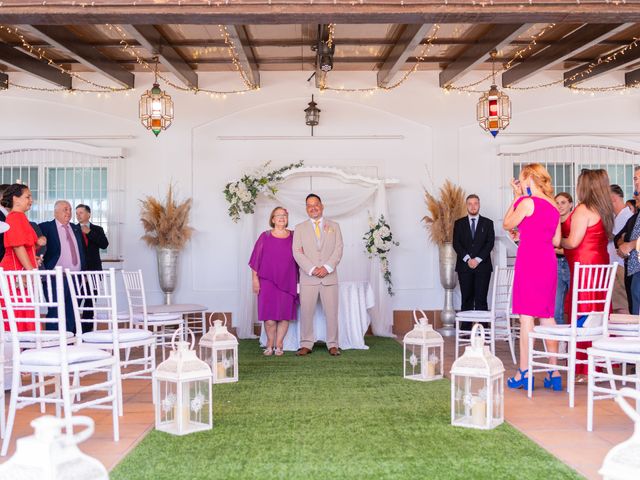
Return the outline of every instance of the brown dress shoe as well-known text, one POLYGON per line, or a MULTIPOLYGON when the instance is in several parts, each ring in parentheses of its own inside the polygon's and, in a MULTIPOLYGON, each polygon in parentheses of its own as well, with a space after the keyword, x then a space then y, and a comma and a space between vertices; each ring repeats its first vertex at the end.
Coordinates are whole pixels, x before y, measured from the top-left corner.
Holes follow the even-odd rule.
POLYGON ((312 350, 308 348, 304 347, 302 347, 298 349, 296 353, 296 356, 305 356, 312 353, 312 350))
POLYGON ((329 350, 329 354, 332 356, 337 356, 341 355, 341 353, 337 347, 331 347, 329 350))

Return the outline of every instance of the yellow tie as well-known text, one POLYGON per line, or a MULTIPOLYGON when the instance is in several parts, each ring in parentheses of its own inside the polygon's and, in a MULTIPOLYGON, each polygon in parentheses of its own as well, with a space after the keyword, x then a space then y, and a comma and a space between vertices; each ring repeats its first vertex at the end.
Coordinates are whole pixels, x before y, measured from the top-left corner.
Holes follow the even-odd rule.
POLYGON ((315 227, 315 234, 318 240, 320 240, 321 236, 320 228, 319 227, 320 221, 314 221, 315 227))

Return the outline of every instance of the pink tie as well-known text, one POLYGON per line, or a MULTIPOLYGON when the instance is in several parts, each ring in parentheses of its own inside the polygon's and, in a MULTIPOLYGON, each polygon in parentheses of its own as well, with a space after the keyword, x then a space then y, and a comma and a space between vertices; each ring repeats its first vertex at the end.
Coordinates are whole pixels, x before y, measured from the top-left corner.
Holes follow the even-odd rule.
POLYGON ((78 263, 77 253, 75 247, 74 243, 71 236, 70 228, 68 224, 67 224, 63 226, 65 230, 66 234, 66 238, 70 248, 72 261, 75 267, 78 263))

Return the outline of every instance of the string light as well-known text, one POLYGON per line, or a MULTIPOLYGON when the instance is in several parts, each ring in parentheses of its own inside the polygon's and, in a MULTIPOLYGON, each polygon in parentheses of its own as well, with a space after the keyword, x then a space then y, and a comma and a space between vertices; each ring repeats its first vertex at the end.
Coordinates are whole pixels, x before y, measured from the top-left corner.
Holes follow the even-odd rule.
MULTIPOLYGON (((479 8, 513 6, 522 7, 534 5, 534 0, 519 1, 501 0, 434 0, 430 1, 410 0, 383 1, 377 0, 368 4, 392 6, 414 6, 435 5, 474 6, 479 8)), ((128 3, 112 1, 45 0, 27 2, 21 2, 19 6, 36 7, 74 7, 86 10, 93 8, 110 7, 125 7, 158 6, 158 0, 133 0, 128 3)), ((244 5, 271 5, 275 6, 292 3, 287 1, 267 0, 246 2, 235 0, 214 1, 210 0, 175 0, 171 2, 164 0, 161 6, 180 7, 216 7, 244 5)), ((314 5, 343 5, 354 6, 367 4, 367 0, 304 0, 296 3, 314 5)), ((587 5, 604 5, 621 7, 627 5, 627 0, 589 0, 587 5)), ((582 7, 582 0, 565 0, 552 2, 554 6, 565 7, 582 7)), ((10 8, 18 5, 0 2, 0 8, 10 8)))

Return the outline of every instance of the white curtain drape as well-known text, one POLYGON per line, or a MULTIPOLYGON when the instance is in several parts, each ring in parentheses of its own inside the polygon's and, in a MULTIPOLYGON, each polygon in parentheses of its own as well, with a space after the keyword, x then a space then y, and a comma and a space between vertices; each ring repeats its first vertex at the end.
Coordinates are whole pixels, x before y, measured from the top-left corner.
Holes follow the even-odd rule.
POLYGON ((298 222, 306 220, 305 197, 311 190, 321 195, 324 208, 325 216, 339 222, 341 226, 345 247, 343 258, 339 267, 340 280, 366 280, 370 282, 375 295, 375 307, 371 310, 372 330, 375 336, 392 336, 392 314, 391 299, 387 292, 377 259, 370 260, 366 255, 362 238, 368 227, 367 219, 368 215, 376 219, 382 214, 387 218, 387 208, 385 182, 381 180, 370 182, 346 182, 341 175, 327 175, 325 171, 322 178, 313 177, 313 171, 302 175, 296 175, 286 179, 280 186, 275 198, 260 197, 254 215, 246 215, 242 217, 239 256, 240 305, 238 314, 233 323, 240 338, 255 338, 253 327, 257 317, 255 296, 252 291, 251 272, 247 264, 255 242, 260 233, 268 228, 268 219, 270 211, 277 205, 284 206, 289 212, 289 226, 292 230, 298 222))

